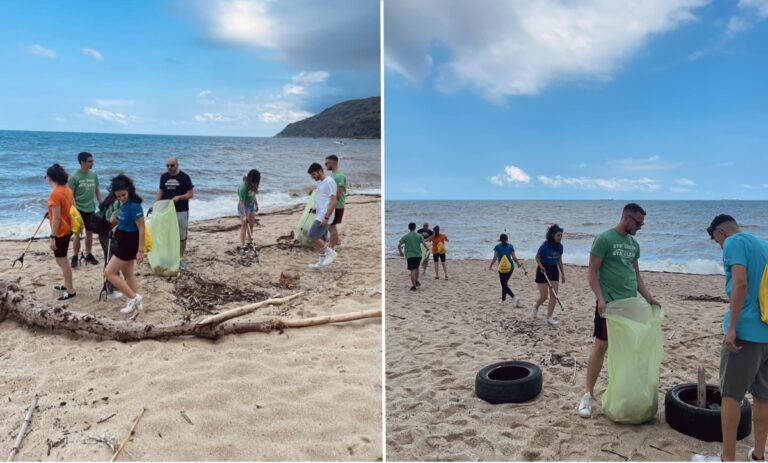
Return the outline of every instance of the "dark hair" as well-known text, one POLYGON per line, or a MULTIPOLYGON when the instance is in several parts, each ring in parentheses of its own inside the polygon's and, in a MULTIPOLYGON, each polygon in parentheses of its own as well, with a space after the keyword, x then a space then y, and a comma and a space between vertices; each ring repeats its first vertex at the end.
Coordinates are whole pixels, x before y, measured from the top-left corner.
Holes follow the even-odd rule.
POLYGON ((141 197, 136 193, 136 189, 134 184, 132 180, 127 176, 123 174, 120 174, 112 178, 109 189, 110 190, 110 194, 114 194, 118 191, 123 190, 127 190, 129 195, 129 200, 135 202, 139 204, 143 201, 141 197))
POLYGON ((250 189, 253 189, 259 185, 261 179, 261 175, 259 171, 255 169, 251 169, 248 173, 243 179, 247 184, 250 189))
POLYGON ((546 235, 546 241, 554 243, 554 237, 557 233, 565 231, 555 223, 548 228, 546 235))
POLYGON ((434 236, 437 237, 440 235, 440 227, 437 225, 433 227, 434 236))
POLYGON ((57 184, 62 185, 66 185, 69 177, 66 171, 62 166, 57 163, 55 163, 47 169, 46 174, 47 177, 57 184))
POLYGON ((508 235, 506 233, 502 233, 501 235, 500 233, 499 241, 503 243, 503 244, 507 243, 508 239, 508 235))
POLYGON ((414 222, 412 222, 408 224, 408 229, 411 231, 415 231, 416 229, 416 223, 414 222))
POLYGON ((636 203, 629 203, 625 205, 623 209, 623 213, 629 212, 630 213, 635 213, 639 212, 640 213, 644 216, 646 215, 646 211, 639 205, 636 203))
POLYGON ((330 155, 325 158, 327 160, 331 160, 337 162, 338 162, 338 156, 334 155, 330 155))
POLYGON ((322 167, 318 162, 317 164, 316 162, 311 164, 307 172, 310 174, 311 174, 314 172, 321 171, 322 173, 323 169, 322 167))
POLYGON ((736 223, 736 220, 732 216, 725 214, 720 214, 715 217, 712 221, 709 227, 706 229, 710 237, 713 238, 713 234, 716 228, 721 225, 725 223, 732 222, 736 223))
POLYGON ((93 157, 91 153, 87 152, 80 152, 78 155, 78 161, 81 165, 88 160, 88 159, 93 157))

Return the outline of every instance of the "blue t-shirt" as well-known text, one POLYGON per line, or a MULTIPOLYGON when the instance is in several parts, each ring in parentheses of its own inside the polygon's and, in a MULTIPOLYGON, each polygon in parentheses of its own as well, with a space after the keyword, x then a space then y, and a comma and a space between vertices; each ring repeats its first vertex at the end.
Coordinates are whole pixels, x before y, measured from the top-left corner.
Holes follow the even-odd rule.
POLYGON ((134 232, 139 231, 135 221, 143 216, 143 211, 139 203, 128 201, 121 206, 118 215, 118 224, 117 226, 118 230, 126 232, 134 232))
MULTIPOLYGON (((732 279, 731 269, 733 265, 741 265, 747 268, 747 292, 744 304, 741 310, 736 328, 736 338, 742 340, 760 343, 768 343, 768 324, 761 321, 758 299, 758 291, 765 266, 768 262, 768 243, 748 233, 741 232, 727 238, 724 243, 723 250, 723 261, 726 279, 726 293, 731 299, 732 279)), ((730 316, 730 308, 723 318, 723 333, 727 334, 730 316)))
POLYGON ((538 249, 537 254, 540 258, 541 263, 544 265, 557 265, 563 253, 563 247, 562 243, 553 243, 549 241, 545 241, 538 249))
POLYGON ((499 254, 498 255, 497 259, 500 263, 502 256, 506 255, 513 269, 514 269, 514 262, 512 258, 512 253, 514 253, 514 248, 511 244, 507 242, 506 244, 499 243, 494 247, 494 251, 499 254))

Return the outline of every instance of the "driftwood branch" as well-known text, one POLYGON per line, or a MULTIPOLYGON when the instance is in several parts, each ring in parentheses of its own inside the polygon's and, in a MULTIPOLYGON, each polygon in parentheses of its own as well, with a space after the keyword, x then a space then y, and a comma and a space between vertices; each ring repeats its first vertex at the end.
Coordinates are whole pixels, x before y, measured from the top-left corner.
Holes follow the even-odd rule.
POLYGON ((110 460, 112 462, 116 460, 116 459, 123 449, 132 435, 135 433, 135 429, 146 410, 145 407, 135 419, 131 428, 127 435, 124 437, 117 449, 110 460))
POLYGON ((266 306, 275 305, 280 305, 302 296, 306 293, 304 291, 282 298, 273 298, 231 309, 221 313, 207 317, 197 322, 198 325, 209 325, 221 323, 221 322, 247 314, 266 306))
POLYGON ((381 311, 377 310, 311 318, 301 320, 271 319, 253 322, 225 321, 201 325, 195 320, 160 324, 143 323, 131 320, 119 320, 66 309, 59 307, 53 308, 36 300, 32 295, 13 282, 0 279, 0 319, 6 314, 26 325, 55 330, 64 330, 77 333, 86 333, 109 339, 125 342, 181 336, 193 336, 214 339, 224 335, 252 332, 268 333, 285 329, 320 325, 320 324, 344 322, 366 318, 381 317, 381 311))
POLYGON ((26 413, 25 417, 23 421, 19 432, 9 455, 6 461, 12 461, 20 448, 30 422, 33 413, 38 401, 38 397, 36 395, 32 402, 29 406, 26 413))

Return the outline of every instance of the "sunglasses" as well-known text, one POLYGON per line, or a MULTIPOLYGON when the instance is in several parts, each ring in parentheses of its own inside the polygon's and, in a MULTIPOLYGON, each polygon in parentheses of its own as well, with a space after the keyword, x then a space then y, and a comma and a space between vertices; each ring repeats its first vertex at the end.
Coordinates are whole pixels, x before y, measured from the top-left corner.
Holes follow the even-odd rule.
POLYGON ((172 168, 176 166, 176 164, 166 164, 167 169, 168 168, 172 168))
POLYGON ((642 228, 644 225, 644 221, 642 222, 637 220, 637 219, 630 215, 629 217, 635 222, 638 229, 642 228))

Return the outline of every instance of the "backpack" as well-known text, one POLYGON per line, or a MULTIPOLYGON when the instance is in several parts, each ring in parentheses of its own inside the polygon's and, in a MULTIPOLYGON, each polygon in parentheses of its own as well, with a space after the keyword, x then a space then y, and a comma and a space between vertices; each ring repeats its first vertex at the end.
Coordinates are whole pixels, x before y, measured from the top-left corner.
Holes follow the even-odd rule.
POLYGON ((510 261, 506 255, 502 255, 502 257, 500 261, 499 260, 498 269, 499 273, 508 273, 512 271, 512 265, 510 261))
POLYGON ((446 249, 444 241, 440 241, 437 245, 437 248, 438 254, 444 254, 446 253, 446 249))

